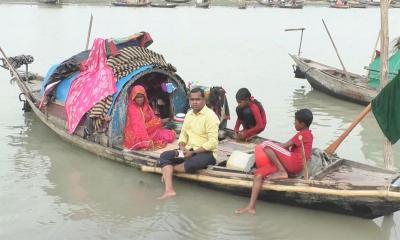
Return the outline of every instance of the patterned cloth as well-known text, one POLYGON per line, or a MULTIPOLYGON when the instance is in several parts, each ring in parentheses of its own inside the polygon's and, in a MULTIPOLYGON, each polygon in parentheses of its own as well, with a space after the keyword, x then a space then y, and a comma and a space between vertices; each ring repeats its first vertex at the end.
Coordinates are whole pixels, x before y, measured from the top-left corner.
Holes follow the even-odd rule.
POLYGON ((94 42, 88 59, 81 64, 80 69, 80 73, 76 80, 72 84, 65 104, 65 108, 67 120, 67 130, 69 134, 73 134, 83 115, 88 111, 98 102, 108 96, 116 92, 116 80, 111 69, 106 63, 105 44, 105 40, 97 38, 94 42))
MULTIPOLYGON (((176 72, 176 68, 170 64, 167 63, 162 55, 154 52, 145 48, 139 47, 126 47, 128 48, 121 49, 119 53, 116 57, 110 57, 107 62, 108 66, 112 69, 117 79, 119 80, 129 74, 133 71, 143 66, 150 65, 176 72)), ((112 104, 112 96, 111 95, 103 99, 94 106, 91 110, 89 116, 94 119, 95 130, 97 130, 99 126, 101 126, 104 119, 112 104)))
POLYGON ((152 65, 155 67, 165 68, 166 69, 175 72, 176 68, 170 64, 167 63, 162 55, 154 52, 148 49, 139 47, 128 47, 120 50, 120 55, 114 57, 110 57, 107 62, 107 63, 113 71, 117 79, 119 79, 127 75, 134 70, 142 66, 148 65, 152 65))

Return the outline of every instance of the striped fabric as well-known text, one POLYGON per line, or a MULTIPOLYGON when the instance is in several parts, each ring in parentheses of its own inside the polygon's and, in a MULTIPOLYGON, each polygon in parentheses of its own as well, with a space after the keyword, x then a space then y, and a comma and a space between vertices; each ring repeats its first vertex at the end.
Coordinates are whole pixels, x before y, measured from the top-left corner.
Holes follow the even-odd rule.
POLYGON ((163 56, 148 49, 139 47, 128 47, 120 50, 120 54, 115 57, 110 57, 107 62, 113 71, 117 79, 119 79, 127 75, 134 70, 142 66, 151 65, 157 67, 166 69, 175 72, 176 68, 166 62, 163 56))
MULTIPOLYGON (((122 78, 126 76, 133 71, 143 66, 150 65, 160 68, 175 72, 176 68, 170 64, 165 61, 164 57, 160 54, 154 52, 145 48, 139 47, 128 47, 120 50, 119 54, 115 57, 111 56, 107 61, 108 66, 112 69, 116 77, 117 81, 122 78)), ((112 104, 112 97, 111 95, 96 104, 91 110, 88 116, 94 120, 95 130, 99 130, 112 104)))

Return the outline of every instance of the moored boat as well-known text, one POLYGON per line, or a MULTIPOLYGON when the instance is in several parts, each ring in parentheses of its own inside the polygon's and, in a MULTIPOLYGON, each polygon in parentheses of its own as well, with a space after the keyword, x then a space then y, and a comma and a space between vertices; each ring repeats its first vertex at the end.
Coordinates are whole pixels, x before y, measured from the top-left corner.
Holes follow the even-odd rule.
MULTIPOLYGON (((314 149, 311 171, 312 180, 293 178, 281 180, 268 181, 264 183, 261 195, 262 200, 271 201, 308 208, 333 212, 368 218, 373 218, 389 214, 400 209, 400 202, 399 173, 354 162, 336 157, 328 158, 319 151, 314 149)), ((29 74, 29 81, 24 80, 25 73, 21 73, 13 78, 17 83, 32 110, 39 119, 63 139, 91 152, 109 159, 142 169, 142 171, 159 173, 158 160, 160 153, 164 151, 177 148, 177 142, 169 144, 166 148, 152 151, 122 151, 122 132, 125 124, 126 102, 131 86, 139 83, 143 85, 154 86, 155 84, 170 83, 176 88, 170 98, 171 110, 173 114, 185 111, 187 107, 187 89, 184 82, 173 69, 150 66, 140 66, 140 70, 131 76, 122 88, 112 109, 111 119, 107 132, 99 133, 94 136, 85 136, 85 125, 79 125, 76 131, 72 135, 67 132, 65 111, 64 106, 55 92, 55 98, 51 97, 45 108, 38 108, 43 99, 41 91, 45 77, 34 74, 29 74)), ((252 185, 252 173, 227 168, 227 163, 231 154, 235 150, 252 153, 256 144, 266 139, 259 137, 245 143, 235 141, 231 130, 225 128, 226 138, 220 141, 218 149, 218 164, 195 174, 176 174, 177 177, 200 183, 206 186, 248 195, 252 185)))
POLYGON ((206 1, 196 1, 195 7, 196 6, 198 8, 209 8, 210 6, 210 1, 208 0, 204 0, 206 1))
POLYGON ((52 4, 56 4, 59 3, 59 0, 39 0, 40 3, 52 4))
POLYGON ((133 1, 114 1, 110 3, 115 6, 130 7, 145 7, 151 4, 151 1, 147 1, 147 0, 142 2, 140 1, 135 2, 133 1))
POLYGON ((152 7, 159 8, 174 8, 178 5, 177 4, 169 3, 152 3, 154 2, 150 3, 151 8, 152 7))
POLYGON ((351 79, 347 79, 346 75, 343 70, 330 66, 305 58, 300 57, 290 54, 296 65, 313 88, 317 90, 338 98, 360 104, 366 105, 377 95, 378 91, 368 85, 368 81, 367 77, 352 73, 348 73, 351 79))
POLYGON ((180 4, 187 3, 191 2, 193 0, 166 0, 167 2, 180 4))
POLYGON ((304 1, 300 1, 294 0, 292 1, 284 1, 278 4, 277 6, 280 8, 285 8, 298 9, 302 9, 304 6, 304 1))

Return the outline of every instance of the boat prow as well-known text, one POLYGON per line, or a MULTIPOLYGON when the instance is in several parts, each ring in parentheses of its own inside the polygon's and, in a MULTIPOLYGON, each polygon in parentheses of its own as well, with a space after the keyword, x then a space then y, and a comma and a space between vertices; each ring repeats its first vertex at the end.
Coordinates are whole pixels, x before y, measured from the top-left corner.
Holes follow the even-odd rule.
POLYGON ((300 57, 292 54, 289 54, 295 63, 300 72, 303 73, 307 80, 314 89, 338 98, 360 104, 365 105, 369 104, 372 99, 377 95, 377 90, 368 86, 368 79, 364 76, 348 72, 349 78, 347 80, 346 74, 343 70, 330 66, 305 58, 300 57))

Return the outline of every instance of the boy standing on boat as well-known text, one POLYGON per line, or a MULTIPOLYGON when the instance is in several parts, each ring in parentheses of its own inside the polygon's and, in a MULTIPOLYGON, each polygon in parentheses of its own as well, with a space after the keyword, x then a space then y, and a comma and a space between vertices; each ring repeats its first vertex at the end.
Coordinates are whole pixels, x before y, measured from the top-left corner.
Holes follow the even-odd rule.
POLYGON ((191 90, 189 97, 190 104, 192 108, 187 114, 184 120, 181 132, 178 141, 179 147, 179 151, 173 150, 163 152, 160 156, 160 165, 162 169, 162 175, 165 185, 165 193, 158 199, 163 199, 177 195, 173 186, 173 172, 182 172, 193 173, 200 169, 204 169, 209 165, 213 165, 216 163, 218 140, 219 120, 216 114, 206 106, 206 101, 204 91, 200 88, 195 88, 191 90), (184 154, 180 156, 179 152, 184 154))
POLYGON ((255 173, 251 195, 250 201, 247 207, 234 211, 238 214, 246 213, 255 214, 256 210, 256 202, 260 191, 261 191, 264 178, 265 179, 283 179, 288 178, 288 175, 297 175, 301 173, 304 167, 302 157, 302 145, 304 145, 305 158, 308 162, 311 158, 313 136, 309 127, 311 125, 313 118, 312 112, 308 109, 300 109, 295 114, 295 128, 298 132, 287 142, 283 144, 279 144, 271 141, 265 141, 261 144, 257 146, 255 152, 257 169, 255 173))
POLYGON ((244 141, 258 134, 264 130, 267 122, 265 112, 263 107, 260 102, 255 99, 247 88, 240 88, 236 94, 236 98, 238 105, 236 109, 237 119, 234 130, 236 139, 244 141), (240 131, 238 130, 242 124, 243 129, 240 131))

